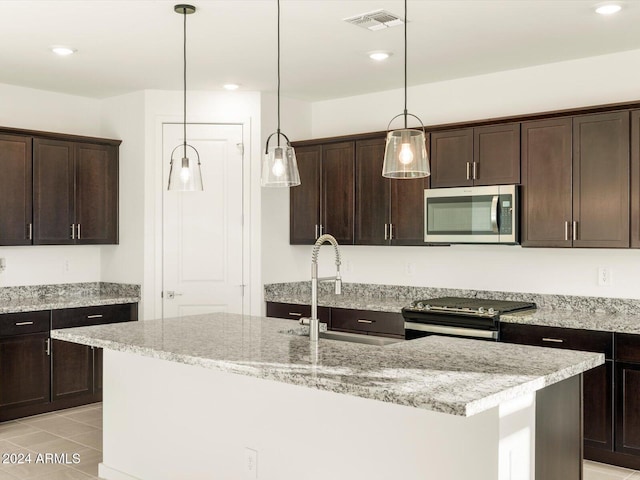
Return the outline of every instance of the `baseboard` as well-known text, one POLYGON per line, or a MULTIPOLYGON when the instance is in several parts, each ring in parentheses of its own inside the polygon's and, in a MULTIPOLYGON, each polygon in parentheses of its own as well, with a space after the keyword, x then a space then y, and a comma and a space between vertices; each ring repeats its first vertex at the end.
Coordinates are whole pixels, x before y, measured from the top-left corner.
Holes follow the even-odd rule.
POLYGON ((632 455, 589 447, 584 446, 584 459, 632 469, 640 470, 640 457, 632 455))
POLYGON ((98 465, 98 474, 101 479, 110 480, 143 480, 110 467, 101 462, 98 465))

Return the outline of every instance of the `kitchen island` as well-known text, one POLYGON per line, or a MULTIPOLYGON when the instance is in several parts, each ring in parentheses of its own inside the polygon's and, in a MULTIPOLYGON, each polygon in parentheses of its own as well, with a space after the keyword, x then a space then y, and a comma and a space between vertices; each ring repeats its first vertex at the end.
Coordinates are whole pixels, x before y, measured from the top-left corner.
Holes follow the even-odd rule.
POLYGON ((104 348, 104 454, 100 472, 105 479, 229 479, 258 478, 262 480, 315 479, 426 479, 524 480, 537 478, 579 480, 581 460, 581 373, 605 362, 600 354, 432 336, 382 347, 321 339, 315 347, 295 323, 285 320, 220 313, 189 317, 52 331, 53 338, 104 348))

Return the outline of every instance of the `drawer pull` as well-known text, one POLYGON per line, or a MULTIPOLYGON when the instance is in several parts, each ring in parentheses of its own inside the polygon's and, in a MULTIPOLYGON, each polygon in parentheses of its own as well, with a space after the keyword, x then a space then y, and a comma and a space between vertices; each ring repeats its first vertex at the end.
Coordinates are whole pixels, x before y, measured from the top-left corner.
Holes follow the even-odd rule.
POLYGON ((101 314, 98 314, 94 315, 88 315, 87 318, 90 319, 98 318, 102 318, 104 316, 101 314))
POLYGON ((374 323, 374 321, 365 319, 358 319, 357 322, 359 323, 370 324, 374 323))
POLYGON ((542 338, 542 341, 545 342, 560 343, 564 343, 564 341, 563 339, 551 338, 542 338))
POLYGON ((15 326, 21 326, 32 325, 35 323, 32 321, 27 321, 23 322, 19 322, 15 323, 15 326))
POLYGON ((302 313, 292 312, 287 313, 292 316, 296 316, 301 317, 302 315, 302 313))

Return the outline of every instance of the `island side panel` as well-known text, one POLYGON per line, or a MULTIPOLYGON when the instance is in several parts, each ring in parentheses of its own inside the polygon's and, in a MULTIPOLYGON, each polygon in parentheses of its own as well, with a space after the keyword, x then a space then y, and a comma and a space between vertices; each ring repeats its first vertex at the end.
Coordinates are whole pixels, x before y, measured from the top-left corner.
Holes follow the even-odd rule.
MULTIPOLYGON (((245 478, 245 449, 250 448, 257 452, 257 477, 261 480, 351 480, 361 478, 369 480, 386 480, 390 478, 456 480, 467 478, 478 480, 499 479, 500 420, 498 407, 470 417, 456 416, 218 371, 121 352, 104 350, 104 455, 99 474, 108 480, 197 478, 216 479, 245 478)), ((292 374, 291 366, 283 366, 282 375, 292 374)), ((312 365, 292 368, 314 369, 312 365)), ((336 375, 349 375, 341 371, 336 375)))

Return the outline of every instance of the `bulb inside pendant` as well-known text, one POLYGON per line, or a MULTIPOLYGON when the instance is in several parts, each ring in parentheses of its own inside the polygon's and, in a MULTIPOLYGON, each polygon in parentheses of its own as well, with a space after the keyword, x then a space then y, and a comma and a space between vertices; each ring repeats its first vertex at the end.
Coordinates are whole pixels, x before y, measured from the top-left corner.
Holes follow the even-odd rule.
POLYGON ((278 177, 282 177, 285 171, 285 167, 283 161, 283 148, 278 146, 274 150, 274 163, 272 168, 272 172, 274 176, 278 177))
POLYGON ((413 162, 414 156, 410 143, 403 143, 399 155, 399 160, 403 165, 407 165, 413 162))
POLYGON ((186 157, 182 159, 182 165, 180 173, 180 178, 183 183, 186 184, 188 183, 190 179, 189 161, 190 160, 186 157))

